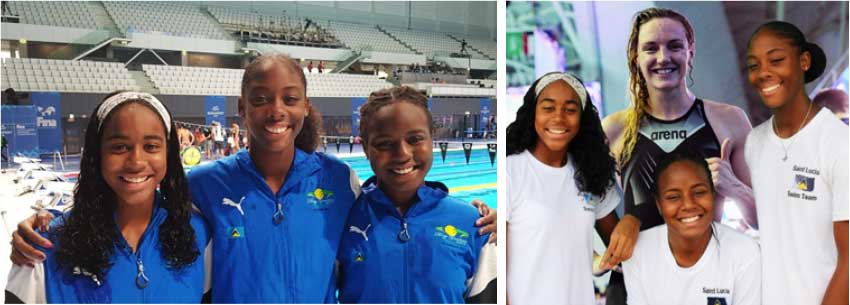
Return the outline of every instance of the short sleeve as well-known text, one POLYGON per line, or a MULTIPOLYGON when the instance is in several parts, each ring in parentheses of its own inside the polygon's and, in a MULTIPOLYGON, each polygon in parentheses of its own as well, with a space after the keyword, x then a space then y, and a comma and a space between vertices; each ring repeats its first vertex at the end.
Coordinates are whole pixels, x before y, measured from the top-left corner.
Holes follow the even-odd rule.
POLYGON ((46 304, 45 281, 45 277, 43 263, 36 263, 34 267, 27 266, 13 265, 9 272, 5 294, 6 296, 6 303, 9 304, 19 301, 26 304, 46 304), (17 297, 17 300, 12 299, 17 297))
POLYGON ((641 276, 639 264, 639 260, 633 257, 629 260, 622 262, 623 270, 623 278, 627 293, 627 304, 632 305, 646 305, 650 304, 646 294, 646 291, 641 280, 641 276))
POLYGON ((829 160, 833 160, 830 169, 830 184, 832 195, 832 218, 833 222, 844 221, 848 221, 848 202, 850 202, 850 196, 848 196, 848 173, 850 173, 850 167, 848 167, 848 150, 847 131, 846 126, 842 126, 845 132, 841 133, 841 140, 833 145, 830 145, 830 149, 821 150, 821 152, 828 155, 822 156, 829 160))
POLYGON ((512 195, 512 190, 513 188, 511 182, 511 176, 509 172, 505 177, 506 181, 505 186, 506 184, 506 188, 505 192, 507 200, 507 207, 505 210, 505 218, 506 222, 510 222, 512 211, 514 204, 514 199, 512 195))
POLYGON ((748 305, 755 305, 762 304, 762 272, 761 270, 762 266, 760 252, 757 246, 754 250, 755 254, 751 260, 738 268, 739 272, 735 275, 733 304, 748 305))
POLYGON ((361 193, 361 188, 359 178, 356 173, 350 166, 346 164, 349 170, 349 180, 351 189, 355 199, 358 198, 361 193))
POLYGON ((756 138, 755 133, 758 131, 753 130, 747 135, 746 140, 744 146, 744 154, 745 162, 747 166, 750 173, 753 173, 752 163, 751 159, 753 154, 752 147, 757 144, 754 142, 756 138))
POLYGON ((596 219, 600 219, 610 214, 617 206, 621 204, 622 198, 622 191, 619 185, 615 182, 609 187, 605 195, 598 203, 596 207, 596 219))
MULTIPOLYGON (((466 283, 467 288, 464 296, 466 303, 476 303, 485 304, 496 303, 496 297, 497 293, 496 289, 497 269, 497 249, 495 245, 487 242, 487 238, 483 238, 485 243, 480 249, 476 270, 472 278, 468 279, 466 283)), ((488 235, 481 237, 489 237, 489 233, 488 235)))

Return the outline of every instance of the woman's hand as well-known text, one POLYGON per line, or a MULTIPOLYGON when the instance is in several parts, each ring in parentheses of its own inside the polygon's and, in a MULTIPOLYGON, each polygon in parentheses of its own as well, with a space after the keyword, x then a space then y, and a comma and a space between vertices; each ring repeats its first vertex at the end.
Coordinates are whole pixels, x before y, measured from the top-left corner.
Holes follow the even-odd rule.
POLYGON ((603 255, 600 265, 600 269, 612 269, 623 261, 628 260, 632 255, 640 230, 640 221, 634 216, 627 214, 615 225, 610 237, 610 241, 607 249, 603 255))
POLYGON ((45 260, 45 254, 32 246, 32 244, 36 244, 46 248, 52 248, 52 244, 49 240, 42 237, 35 229, 45 232, 49 229, 49 222, 53 219, 53 215, 46 210, 41 210, 36 214, 26 219, 18 224, 18 228, 12 235, 12 249, 10 258, 14 265, 27 265, 32 267, 37 262, 45 260))
POLYGON ((497 212, 489 207, 482 201, 478 199, 474 199, 471 203, 473 206, 477 208, 481 217, 477 219, 475 224, 479 227, 478 235, 483 235, 491 232, 488 242, 496 244, 497 228, 496 224, 497 216, 497 212))

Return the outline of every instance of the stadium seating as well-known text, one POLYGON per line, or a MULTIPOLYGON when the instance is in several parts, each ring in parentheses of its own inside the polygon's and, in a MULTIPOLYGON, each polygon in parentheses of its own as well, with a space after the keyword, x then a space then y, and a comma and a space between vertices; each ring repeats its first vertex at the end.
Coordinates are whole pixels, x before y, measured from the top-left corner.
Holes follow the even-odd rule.
POLYGON ((47 91, 103 93, 121 89, 136 90, 140 89, 122 63, 97 62, 93 61, 78 61, 43 59, 27 58, 21 59, 5 58, 2 65, 2 88, 13 88, 20 91, 47 91))
MULTIPOLYGON (((496 41, 494 40, 481 39, 477 38, 466 37, 462 37, 455 35, 456 39, 465 39, 470 46, 481 52, 485 55, 492 59, 496 59, 496 41)), ((474 55, 473 58, 477 58, 474 55)))
POLYGON ((360 50, 413 54, 414 52, 396 41, 389 36, 379 30, 375 26, 337 22, 331 22, 329 29, 333 34, 349 48, 359 51, 360 50))
POLYGON ((215 6, 209 6, 207 9, 213 17, 217 19, 226 30, 233 32, 247 31, 252 32, 256 35, 262 33, 268 37, 273 37, 274 40, 280 42, 297 42, 310 43, 319 46, 336 48, 340 46, 336 38, 327 30, 314 23, 305 30, 307 23, 306 19, 282 15, 267 14, 215 6))
POLYGON ((430 95, 435 96, 458 96, 465 97, 467 96, 472 97, 495 96, 497 91, 493 88, 480 88, 476 85, 462 84, 438 84, 422 82, 409 84, 420 90, 424 90, 429 91, 430 95))
MULTIPOLYGON (((461 48, 461 43, 443 33, 399 29, 386 27, 381 27, 386 31, 415 49, 419 52, 427 56, 447 56, 454 53, 459 53, 461 48)), ((477 53, 471 50, 467 50, 468 54, 473 58, 486 59, 483 55, 477 53)))
MULTIPOLYGON (((240 95, 241 78, 245 70, 239 69, 206 68, 175 66, 151 65, 143 65, 143 69, 151 79, 162 94, 195 95, 215 95, 236 96, 240 95)), ((337 74, 307 74, 308 91, 306 95, 316 97, 364 97, 369 95, 372 91, 392 86, 392 84, 371 75, 337 74)))
POLYGON ((151 1, 127 2, 103 1, 104 5, 120 30, 125 33, 132 32, 162 33, 174 36, 226 40, 233 40, 230 36, 221 29, 212 18, 207 17, 197 6, 184 5, 174 2, 161 2, 151 1))
POLYGON ((85 2, 67 1, 4 1, 12 14, 17 14, 20 19, 20 23, 67 27, 78 28, 89 28, 93 29, 98 28, 92 13, 85 2))

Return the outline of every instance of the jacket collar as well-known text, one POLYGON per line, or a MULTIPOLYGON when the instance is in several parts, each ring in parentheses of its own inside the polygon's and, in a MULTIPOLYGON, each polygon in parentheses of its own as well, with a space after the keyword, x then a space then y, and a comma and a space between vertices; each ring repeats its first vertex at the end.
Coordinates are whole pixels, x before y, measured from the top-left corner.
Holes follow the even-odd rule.
POLYGON ((429 187, 423 183, 416 191, 417 197, 415 202, 408 210, 406 215, 400 215, 395 205, 378 186, 374 184, 369 186, 363 190, 363 194, 370 200, 369 203, 388 211, 391 214, 399 218, 413 218, 423 214, 433 209, 437 206, 438 202, 447 196, 446 192, 442 190, 429 187))
MULTIPOLYGON (((286 193, 304 179, 312 175, 316 172, 321 169, 318 157, 315 153, 307 153, 295 147, 295 154, 292 165, 278 194, 282 194, 286 193)), ((258 185, 262 185, 268 187, 263 177, 260 173, 247 150, 240 150, 236 156, 238 166, 252 177, 258 185)))

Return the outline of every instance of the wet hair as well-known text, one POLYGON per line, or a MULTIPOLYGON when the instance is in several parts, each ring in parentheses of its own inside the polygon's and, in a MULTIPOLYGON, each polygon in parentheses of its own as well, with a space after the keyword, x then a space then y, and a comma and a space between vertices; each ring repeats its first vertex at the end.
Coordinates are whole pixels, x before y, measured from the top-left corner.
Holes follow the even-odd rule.
POLYGON ((782 21, 771 21, 759 26, 750 38, 748 45, 748 49, 753 40, 760 32, 765 31, 775 35, 781 38, 789 40, 791 45, 797 47, 801 54, 804 52, 809 52, 811 57, 811 64, 808 70, 804 72, 804 82, 808 83, 816 79, 821 76, 825 69, 827 60, 825 53, 817 44, 811 43, 806 40, 804 35, 797 27, 790 23, 782 21))
MULTIPOLYGON (((654 19, 661 18, 666 18, 674 20, 680 23, 684 28, 689 48, 695 44, 695 38, 694 29, 685 16, 671 9, 659 8, 649 8, 636 13, 634 18, 627 48, 627 59, 630 76, 629 81, 629 90, 632 100, 630 108, 626 115, 624 127, 624 144, 618 160, 621 169, 625 167, 631 156, 637 141, 640 124, 644 117, 649 111, 649 94, 645 79, 641 72, 637 62, 638 52, 638 43, 640 28, 643 25, 654 19)), ((689 78, 690 73, 693 69, 693 60, 688 63, 689 69, 689 78)))
MULTIPOLYGON (((103 178, 101 168, 101 141, 103 134, 99 127, 100 121, 97 116, 98 109, 102 106, 102 102, 93 111, 86 132, 83 152, 80 163, 80 174, 73 193, 73 205, 69 213, 65 215, 64 223, 52 233, 58 242, 56 250, 56 258, 60 268, 66 268, 69 272, 78 267, 103 279, 111 267, 115 248, 121 241, 114 217, 116 208, 117 196, 103 178)), ((176 128, 173 124, 166 141, 167 169, 164 179, 159 183, 160 208, 166 209, 167 217, 159 228, 158 247, 169 268, 180 269, 194 262, 201 255, 196 243, 196 234, 190 223, 192 210, 187 182, 179 153, 179 142, 176 128)), ((113 109, 103 122, 107 122, 120 109, 132 103, 143 105, 156 112, 151 106, 141 101, 128 101, 113 109)), ((117 91, 109 94, 105 99, 122 92, 117 91)))
MULTIPOLYGON (((608 188, 615 184, 616 164, 606 143, 606 137, 602 129, 598 112, 591 100, 589 92, 586 96, 586 102, 581 112, 578 132, 569 144, 567 154, 573 157, 576 170, 574 176, 575 182, 579 190, 601 197, 607 193, 608 188)), ((522 106, 518 109, 515 120, 507 128, 507 155, 519 154, 526 150, 531 150, 539 142, 539 137, 534 127, 534 122, 536 113, 537 97, 534 89, 541 79, 537 79, 529 88, 524 97, 522 106)))
POLYGON ((432 132, 433 124, 432 116, 428 108, 427 97, 421 92, 413 88, 406 86, 397 86, 389 88, 378 90, 371 93, 367 100, 367 102, 360 107, 360 118, 359 133, 362 142, 366 145, 368 140, 370 122, 374 116, 382 107, 403 102, 409 103, 422 109, 425 113, 428 120, 428 127, 429 133, 432 132))
MULTIPOLYGON (((245 67, 241 84, 241 95, 243 99, 247 99, 248 87, 251 81, 263 79, 267 71, 273 64, 278 63, 290 68, 299 78, 304 88, 305 99, 307 92, 307 87, 306 76, 298 63, 290 57, 284 54, 271 53, 262 55, 254 59, 245 67)), ((304 122, 301 130, 295 139, 295 146, 303 151, 310 153, 315 151, 321 142, 320 137, 322 122, 322 116, 318 109, 310 105, 308 108, 308 115, 304 118, 304 122)))
POLYGON ((705 159, 705 156, 695 151, 687 150, 682 151, 677 151, 664 155, 656 167, 654 175, 654 182, 651 187, 651 191, 656 197, 660 196, 660 190, 659 188, 660 178, 664 171, 674 163, 682 161, 686 162, 690 162, 698 166, 707 178, 707 183, 712 193, 716 194, 715 186, 714 186, 711 173, 708 164, 705 159))

